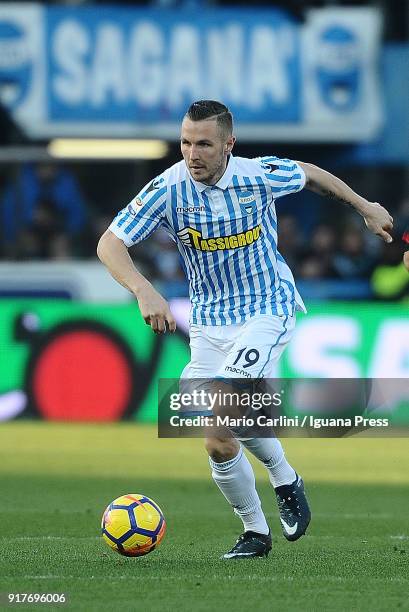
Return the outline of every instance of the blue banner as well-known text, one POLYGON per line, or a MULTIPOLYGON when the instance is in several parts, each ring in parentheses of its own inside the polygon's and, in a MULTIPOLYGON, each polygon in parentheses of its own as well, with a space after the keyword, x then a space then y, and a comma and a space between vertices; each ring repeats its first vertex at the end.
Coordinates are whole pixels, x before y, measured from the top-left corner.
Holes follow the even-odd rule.
POLYGON ((379 13, 373 9, 329 9, 308 11, 305 24, 298 23, 287 13, 279 10, 215 9, 198 12, 116 7, 105 8, 2 4, 0 8, 0 100, 12 110, 16 119, 34 136, 148 136, 178 139, 180 121, 188 105, 195 99, 207 98, 223 100, 234 112, 239 137, 248 140, 363 140, 375 137, 381 125, 381 110, 377 79, 377 51, 379 39, 379 13))
POLYGON ((287 16, 279 12, 213 11, 199 16, 158 10, 98 9, 86 8, 80 11, 68 11, 63 8, 50 8, 47 14, 47 54, 50 59, 48 82, 50 119, 55 120, 112 120, 123 122, 179 121, 193 99, 208 98, 224 100, 244 122, 261 122, 270 116, 276 122, 300 121, 300 62, 298 29, 287 16))

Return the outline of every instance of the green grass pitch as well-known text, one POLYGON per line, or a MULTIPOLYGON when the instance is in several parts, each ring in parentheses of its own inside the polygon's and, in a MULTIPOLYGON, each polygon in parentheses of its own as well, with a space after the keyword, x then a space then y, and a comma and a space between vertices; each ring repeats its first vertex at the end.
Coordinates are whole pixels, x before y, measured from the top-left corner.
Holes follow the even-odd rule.
POLYGON ((409 460, 407 439, 294 439, 284 441, 288 457, 304 477, 314 516, 307 536, 292 544, 281 536, 275 501, 262 466, 255 465, 259 491, 273 532, 273 550, 267 560, 223 561, 218 557, 230 547, 242 528, 211 480, 206 457, 201 440, 157 440, 155 427, 128 424, 86 425, 15 422, 0 426, 0 540, 0 592, 66 593, 70 603, 64 606, 17 606, 22 609, 122 610, 151 612, 173 610, 200 611, 248 609, 254 611, 409 610, 409 460), (153 498, 164 510, 168 528, 164 541, 156 551, 140 559, 128 559, 111 552, 100 537, 100 517, 108 502, 124 493, 143 493, 153 498))

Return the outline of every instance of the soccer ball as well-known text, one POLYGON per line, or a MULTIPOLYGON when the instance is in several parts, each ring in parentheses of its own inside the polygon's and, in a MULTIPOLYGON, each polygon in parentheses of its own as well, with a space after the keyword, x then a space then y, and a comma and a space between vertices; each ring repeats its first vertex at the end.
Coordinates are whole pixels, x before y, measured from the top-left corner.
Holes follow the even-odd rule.
POLYGON ((145 555, 152 551, 159 545, 165 534, 166 524, 162 511, 156 503, 146 496, 138 494, 127 494, 116 499, 107 507, 103 515, 101 526, 103 538, 110 548, 122 555, 133 557, 145 555))

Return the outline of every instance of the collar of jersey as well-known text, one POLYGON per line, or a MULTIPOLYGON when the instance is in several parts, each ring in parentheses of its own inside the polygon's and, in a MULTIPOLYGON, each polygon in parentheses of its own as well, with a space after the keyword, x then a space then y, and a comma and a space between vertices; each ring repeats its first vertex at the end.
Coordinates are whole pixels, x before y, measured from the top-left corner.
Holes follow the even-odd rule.
POLYGON ((215 187, 219 188, 223 190, 227 188, 231 183, 234 171, 234 164, 235 166, 234 158, 232 154, 230 154, 228 163, 225 172, 219 180, 215 185, 207 185, 200 182, 194 180, 190 174, 188 167, 187 170, 191 180, 198 191, 201 192, 208 188, 210 189, 215 187))

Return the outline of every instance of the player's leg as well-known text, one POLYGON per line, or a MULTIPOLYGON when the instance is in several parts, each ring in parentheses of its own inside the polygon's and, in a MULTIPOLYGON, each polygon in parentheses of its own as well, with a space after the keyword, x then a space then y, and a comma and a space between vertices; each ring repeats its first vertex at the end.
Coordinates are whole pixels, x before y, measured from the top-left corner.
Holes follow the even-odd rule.
POLYGON ((251 439, 242 439, 241 442, 254 456, 262 462, 268 471, 270 481, 274 488, 284 485, 291 484, 296 478, 296 473, 294 469, 288 461, 281 443, 277 438, 255 438, 251 439))
POLYGON ((271 548, 271 540, 270 531, 261 507, 260 499, 256 490, 254 473, 251 465, 243 451, 242 447, 235 438, 213 438, 206 438, 206 449, 209 455, 209 462, 211 467, 213 480, 238 516, 242 520, 244 531, 230 551, 223 556, 225 559, 267 556, 271 548))
POLYGON ((269 534, 269 529, 261 507, 261 503, 255 488, 255 479, 253 470, 239 442, 234 438, 213 438, 206 438, 206 447, 214 481, 224 496, 233 508, 235 513, 241 518, 245 531, 253 531, 264 534, 269 534))
MULTIPOLYGON (((253 470, 239 442, 231 436, 225 438, 209 435, 205 443, 214 482, 243 523, 244 533, 239 539, 232 551, 226 554, 224 558, 246 558, 267 555, 271 548, 271 538, 266 520, 261 508, 261 503, 255 487, 255 480, 253 470)), ((237 335, 237 331, 231 326, 220 328, 213 328, 194 326, 190 336, 191 360, 183 375, 194 381, 195 378, 208 379, 211 384, 222 365, 237 335)), ((201 384, 207 384, 202 379, 201 384)))
MULTIPOLYGON (((232 348, 228 358, 224 361, 223 368, 225 377, 233 368, 237 371, 231 374, 232 377, 239 376, 241 371, 245 375, 250 375, 252 379, 267 378, 273 378, 276 374, 278 361, 284 349, 292 336, 295 324, 295 318, 261 315, 248 320, 243 327, 239 338, 232 348)), ((284 451, 280 441, 274 438, 263 438, 243 439, 242 443, 252 454, 264 464, 268 471, 271 483, 275 487, 292 483, 296 477, 295 471, 286 459, 284 451)))
POLYGON ((281 523, 283 534, 288 541, 295 541, 304 534, 309 524, 311 517, 309 506, 305 494, 303 481, 288 462, 281 444, 277 438, 261 438, 257 439, 242 439, 241 443, 256 457, 264 464, 269 473, 269 478, 274 488, 279 509, 281 523))
MULTIPOLYGON (((244 326, 239 338, 223 365, 225 375, 232 371, 233 366, 236 371, 232 376, 237 376, 240 371, 251 374, 251 378, 272 378, 276 376, 278 362, 284 349, 291 338, 295 327, 295 317, 279 317, 262 315, 251 318, 244 326)), ((303 482, 287 460, 281 443, 276 437, 266 438, 241 439, 241 443, 258 459, 263 463, 268 471, 270 481, 275 490, 284 536, 289 540, 295 540, 305 533, 310 521, 310 512, 305 495, 303 482)))

